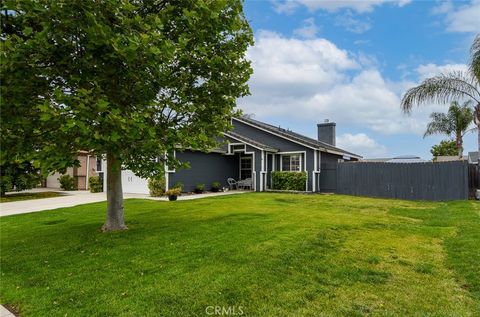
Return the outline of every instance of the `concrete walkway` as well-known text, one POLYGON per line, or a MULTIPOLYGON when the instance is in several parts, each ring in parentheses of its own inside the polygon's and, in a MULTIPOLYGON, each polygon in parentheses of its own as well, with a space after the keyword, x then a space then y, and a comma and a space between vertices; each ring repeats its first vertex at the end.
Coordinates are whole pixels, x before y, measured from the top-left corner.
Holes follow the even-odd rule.
POLYGON ((2 305, 0 305, 0 317, 15 317, 15 315, 14 315, 2 305))
MULTIPOLYGON (((0 217, 4 216, 27 213, 54 209, 68 207, 90 203, 106 201, 106 193, 91 193, 87 191, 62 191, 62 196, 58 197, 37 199, 12 202, 0 203, 0 217)), ((216 193, 210 193, 179 196, 177 200, 187 200, 218 196, 244 193, 244 191, 236 191, 231 191, 216 193)), ((164 201, 168 201, 168 197, 151 197, 147 195, 137 194, 129 194, 124 194, 124 199, 134 198, 164 201)), ((46 191, 45 189, 32 190, 32 192, 46 191)))

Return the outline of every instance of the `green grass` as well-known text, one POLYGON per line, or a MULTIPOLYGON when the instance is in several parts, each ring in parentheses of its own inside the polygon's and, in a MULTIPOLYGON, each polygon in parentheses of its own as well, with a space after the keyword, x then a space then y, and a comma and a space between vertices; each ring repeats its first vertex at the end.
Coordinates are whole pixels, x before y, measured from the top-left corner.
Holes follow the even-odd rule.
POLYGON ((10 193, 5 196, 0 197, 0 203, 7 202, 11 202, 25 200, 39 199, 57 197, 62 195, 61 193, 55 192, 37 192, 35 193, 10 193))
POLYGON ((187 201, 167 202, 136 200, 127 200, 125 204, 128 232, 101 233, 99 229, 104 219, 105 202, 49 211, 1 218, 1 303, 15 306, 25 316, 203 316, 207 306, 240 306, 245 316, 480 316, 480 209, 478 203, 471 201, 440 203, 417 202, 336 196, 253 193, 187 201))

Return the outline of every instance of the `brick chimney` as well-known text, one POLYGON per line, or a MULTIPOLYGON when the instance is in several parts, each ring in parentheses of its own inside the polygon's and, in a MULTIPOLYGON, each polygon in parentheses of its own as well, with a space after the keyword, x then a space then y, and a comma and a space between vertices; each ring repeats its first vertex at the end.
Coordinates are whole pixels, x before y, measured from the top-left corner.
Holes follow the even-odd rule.
POLYGON ((319 141, 335 146, 336 142, 336 123, 332 122, 331 122, 327 119, 322 123, 317 124, 318 134, 318 141, 319 141))

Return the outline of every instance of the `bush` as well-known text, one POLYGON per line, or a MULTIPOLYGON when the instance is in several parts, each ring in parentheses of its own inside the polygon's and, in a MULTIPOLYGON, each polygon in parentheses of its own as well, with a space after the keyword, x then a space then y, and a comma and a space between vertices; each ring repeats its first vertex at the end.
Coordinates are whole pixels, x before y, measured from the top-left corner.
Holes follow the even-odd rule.
POLYGON ((165 195, 168 196, 178 196, 182 193, 181 192, 179 188, 173 188, 165 192, 165 195))
POLYGON ((299 172, 277 171, 273 171, 272 174, 272 188, 278 190, 286 190, 305 191, 305 186, 307 178, 306 172, 299 172))
POLYGON ((213 182, 211 186, 212 193, 213 192, 218 192, 221 187, 221 183, 219 182, 213 182))
POLYGON ((60 176, 58 179, 60 183, 60 188, 67 191, 76 190, 75 181, 74 177, 73 177, 70 175, 67 174, 60 176))
POLYGON ((89 177, 89 188, 91 193, 103 192, 103 185, 101 180, 99 176, 91 176, 93 177, 89 177))
POLYGON ((150 196, 155 197, 159 197, 164 195, 165 193, 166 187, 165 178, 162 176, 154 178, 148 180, 148 187, 150 192, 150 196))
POLYGON ((23 162, 6 162, 0 166, 0 195, 4 196, 3 195, 7 192, 15 190, 16 191, 20 191, 33 188, 40 184, 42 180, 41 174, 39 169, 35 167, 32 163, 28 161, 23 162))
POLYGON ((197 184, 195 187, 195 193, 203 193, 205 189, 205 185, 203 184, 197 184))
POLYGON ((184 187, 184 184, 181 182, 176 182, 172 188, 175 188, 180 190, 180 192, 182 192, 184 187))

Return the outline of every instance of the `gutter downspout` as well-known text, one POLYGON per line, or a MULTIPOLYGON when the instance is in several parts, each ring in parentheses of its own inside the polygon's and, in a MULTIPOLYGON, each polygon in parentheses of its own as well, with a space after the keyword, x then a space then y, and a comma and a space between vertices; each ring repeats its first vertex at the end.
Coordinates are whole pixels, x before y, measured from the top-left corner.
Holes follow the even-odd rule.
POLYGON ((86 173, 85 189, 88 190, 89 176, 90 160, 90 155, 87 155, 86 173))

